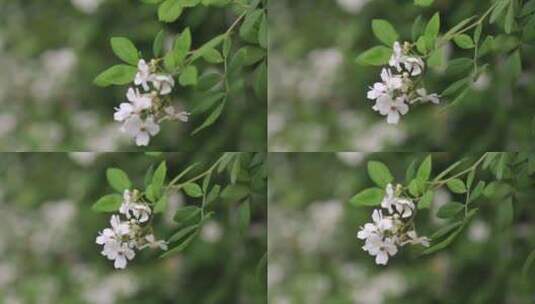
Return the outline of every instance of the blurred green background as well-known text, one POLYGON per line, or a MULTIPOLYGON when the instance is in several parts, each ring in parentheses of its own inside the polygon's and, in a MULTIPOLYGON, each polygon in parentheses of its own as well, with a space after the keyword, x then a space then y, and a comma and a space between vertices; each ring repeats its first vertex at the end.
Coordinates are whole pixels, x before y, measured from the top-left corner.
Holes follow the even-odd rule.
MULTIPOLYGON (((484 62, 489 64, 489 69, 476 83, 469 94, 460 104, 443 111, 447 101, 443 101, 441 106, 425 105, 413 107, 397 126, 387 125, 384 117, 371 109, 373 103, 366 99, 367 88, 379 80, 380 67, 362 67, 355 62, 356 57, 367 49, 380 44, 371 31, 371 20, 377 18, 389 20, 404 40, 410 40, 411 26, 419 14, 427 21, 437 10, 441 15, 443 33, 467 17, 484 13, 492 3, 487 0, 436 0, 430 8, 415 7, 414 1, 394 0, 272 0, 270 4, 270 51, 268 135, 270 151, 464 151, 475 152, 484 151, 531 150, 535 149, 532 123, 535 113, 534 41, 523 41, 520 45, 524 69, 517 82, 513 80, 505 60, 521 35, 517 31, 510 37, 503 37, 496 43, 492 54, 484 57, 484 62)), ((426 75, 427 91, 440 93, 454 81, 460 79, 441 69, 426 75)), ((448 58, 470 57, 471 53, 450 45, 445 48, 448 58)), ((484 34, 503 34, 503 28, 485 25, 484 34)))
MULTIPOLYGON (((480 211, 455 242, 447 248, 432 255, 420 257, 421 247, 405 246, 384 266, 375 264, 374 258, 360 248, 365 244, 356 237, 359 227, 370 221, 372 208, 357 208, 348 203, 352 196, 374 184, 368 177, 366 166, 368 160, 382 161, 390 168, 397 182, 402 183, 406 169, 413 160, 421 161, 426 155, 422 153, 271 153, 270 157, 268 239, 269 255, 268 283, 270 304, 307 303, 335 304, 424 303, 503 303, 514 304, 535 303, 534 272, 533 266, 527 277, 523 278, 521 269, 528 256, 535 248, 535 189, 534 184, 518 193, 519 200, 514 206, 514 224, 506 229, 500 226, 503 218, 502 198, 497 190, 494 195, 480 199, 477 203, 480 211)), ((416 228, 419 235, 430 236, 447 222, 435 216, 437 209, 445 203, 458 199, 454 194, 443 189, 436 192, 431 208, 418 211, 416 228)), ((433 177, 459 159, 451 154, 435 153, 433 157, 433 177)), ((487 171, 477 177, 488 182, 494 180, 487 171)), ((481 155, 474 155, 474 161, 481 155)))
MULTIPOLYGON (((194 48, 224 32, 237 17, 230 8, 208 7, 201 6, 186 10, 177 22, 168 25, 158 22, 156 5, 143 4, 139 1, 107 0, 27 0, 23 1, 0 1, 0 150, 7 151, 133 151, 138 149, 129 138, 119 131, 120 124, 113 121, 114 108, 126 99, 127 86, 104 88, 95 87, 92 82, 99 73, 120 61, 113 53, 108 40, 114 36, 124 36, 130 38, 142 52, 147 61, 152 55, 152 42, 158 32, 165 27, 169 35, 166 45, 170 47, 173 41, 173 36, 189 26, 192 32, 194 48)), ((161 133, 151 140, 152 150, 172 151, 255 151, 266 150, 266 101, 256 97, 246 80, 252 78, 253 69, 245 69, 233 83, 233 93, 219 121, 213 126, 194 136, 189 134, 205 120, 205 115, 192 116, 189 123, 175 122, 163 122, 161 133)), ((187 110, 202 100, 192 89, 177 88, 174 105, 187 110)), ((208 64, 199 64, 200 73, 222 69, 222 65, 208 64)), ((237 49, 243 45, 236 38, 233 47, 237 49)))
MULTIPOLYGON (((162 259, 157 258, 162 252, 149 249, 139 252, 124 271, 113 269, 113 263, 100 254, 102 248, 94 242, 98 232, 109 226, 109 214, 96 214, 90 209, 95 200, 113 191, 107 184, 105 174, 107 167, 118 167, 128 173, 135 185, 142 186, 144 174, 150 165, 159 163, 164 157, 167 161, 168 174, 173 177, 196 160, 202 163, 198 169, 206 168, 218 158, 219 154, 199 154, 194 156, 183 153, 171 153, 155 158, 139 153, 2 153, 0 160, 0 303, 93 303, 97 304, 132 303, 266 303, 265 280, 262 280, 262 259, 267 249, 267 209, 265 193, 255 196, 251 203, 252 221, 245 233, 241 235, 236 202, 217 200, 211 208, 216 213, 204 226, 199 236, 183 253, 162 259)), ((169 197, 167 210, 155 220, 156 237, 167 240, 175 231, 177 226, 172 219, 177 208, 190 204, 199 204, 197 200, 186 197, 180 193, 169 197)), ((218 184, 225 180, 224 175, 217 180, 218 184)))

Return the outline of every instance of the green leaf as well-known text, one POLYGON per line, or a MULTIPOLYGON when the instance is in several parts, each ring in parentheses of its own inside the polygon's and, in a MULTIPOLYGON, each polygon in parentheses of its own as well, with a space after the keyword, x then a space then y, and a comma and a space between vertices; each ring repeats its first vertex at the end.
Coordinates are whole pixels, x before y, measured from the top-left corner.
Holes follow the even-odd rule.
POLYGON ((199 48, 195 51, 192 54, 190 58, 191 62, 193 62, 199 58, 202 57, 205 52, 209 50, 217 47, 224 39, 228 37, 228 35, 226 34, 222 34, 213 38, 204 44, 199 48))
POLYGON ((116 65, 106 70, 96 77, 94 81, 94 84, 101 87, 106 87, 112 85, 124 85, 129 83, 133 81, 135 76, 137 72, 137 68, 135 67, 123 64, 119 64, 121 65, 116 65))
POLYGON ((214 124, 221 114, 223 110, 225 105, 225 101, 222 101, 215 110, 211 112, 211 113, 203 123, 203 124, 196 129, 192 132, 192 136, 196 134, 202 130, 214 124))
POLYGON ((427 24, 426 28, 425 29, 424 34, 426 41, 426 45, 428 50, 434 49, 435 41, 440 31, 440 16, 438 12, 433 15, 433 16, 427 24))
POLYGON ((446 235, 453 230, 463 224, 463 221, 458 221, 453 223, 452 223, 441 228, 431 235, 431 239, 434 240, 438 239, 446 235))
POLYGON ((196 198, 202 197, 203 193, 202 189, 198 184, 191 182, 192 183, 188 183, 183 186, 183 189, 186 194, 191 197, 196 198))
POLYGON ((432 169, 432 159, 431 155, 428 155, 424 160, 419 167, 417 171, 416 178, 422 183, 424 183, 428 181, 430 177, 432 169))
POLYGON ((427 7, 433 4, 434 0, 414 0, 414 4, 418 6, 427 7))
POLYGON ((427 61, 427 63, 430 67, 434 68, 438 68, 442 67, 443 63, 444 56, 442 48, 439 48, 432 51, 427 61))
POLYGON ((470 203, 471 202, 476 200, 482 195, 485 188, 486 183, 484 181, 480 181, 474 189, 470 194, 468 202, 470 203))
POLYGON ((162 55, 163 51, 165 34, 165 30, 160 30, 160 32, 159 32, 154 40, 153 45, 153 53, 155 57, 159 57, 162 55))
POLYGON ((525 279, 528 279, 528 277, 531 266, 535 261, 535 250, 533 250, 528 256, 526 259, 522 268, 522 274, 525 279))
POLYGON ((181 0, 167 0, 164 2, 159 6, 158 13, 159 20, 163 22, 173 22, 177 20, 180 16, 181 15, 183 10, 183 6, 181 4, 181 0))
POLYGON ((450 236, 441 242, 432 246, 424 251, 423 254, 426 255, 431 254, 435 252, 445 248, 453 242, 464 228, 464 224, 457 227, 457 228, 450 236))
POLYGON ((455 94, 461 90, 467 87, 470 81, 470 78, 464 78, 457 81, 456 81, 448 87, 442 92, 441 96, 446 97, 451 96, 455 94))
POLYGON ((454 39, 455 44, 461 48, 466 49, 471 49, 475 47, 474 41, 472 39, 469 35, 465 34, 462 34, 454 36, 453 41, 454 39))
POLYGON ((490 20, 489 22, 492 24, 493 23, 504 13, 505 9, 509 3, 511 1, 509 0, 496 0, 499 2, 498 3, 491 13, 490 20))
POLYGON ((132 188, 132 184, 128 176, 123 170, 116 168, 110 168, 106 170, 106 174, 107 180, 110 186, 115 190, 121 193, 125 191, 124 190, 132 188))
POLYGON ((526 2, 522 9, 520 16, 522 17, 526 16, 535 12, 535 0, 531 0, 527 2, 526 2))
POLYGON ((221 192, 221 198, 228 201, 238 201, 242 199, 243 199, 249 195, 250 189, 246 186, 238 184, 232 184, 228 186, 221 192))
POLYGON ((174 216, 174 221, 182 225, 187 225, 192 223, 196 223, 200 220, 201 210, 199 207, 193 206, 187 206, 177 210, 174 216))
POLYGON ((256 95, 261 99, 265 100, 267 96, 267 63, 268 62, 264 61, 257 67, 255 71, 255 75, 254 90, 256 95))
POLYGON ((456 202, 445 203, 437 212, 437 217, 442 218, 447 218, 455 216, 458 213, 464 209, 464 205, 460 203, 456 202))
POLYGON ((221 188, 219 185, 215 185, 212 189, 208 194, 206 200, 206 204, 209 204, 215 201, 218 197, 220 193, 221 188))
POLYGON ((513 200, 511 196, 504 201, 502 203, 498 205, 497 216, 497 222, 498 230, 502 231, 507 229, 510 228, 513 222, 514 218, 514 211, 513 200))
POLYGON ((387 64, 392 55, 392 49, 384 46, 376 46, 366 51, 358 56, 356 60, 358 64, 364 65, 381 66, 387 64))
POLYGON ((246 200, 240 204, 239 209, 239 227, 241 232, 245 234, 245 232, 249 226, 251 217, 250 203, 249 200, 246 200))
POLYGON ((386 165, 380 162, 376 161, 371 161, 369 162, 368 163, 368 173, 370 177, 375 183, 377 185, 382 188, 386 188, 387 184, 391 183, 394 179, 390 171, 386 165))
POLYGON ((257 23, 261 21, 261 18, 263 14, 263 11, 259 9, 251 11, 247 14, 240 28, 239 33, 242 38, 247 41, 252 43, 256 43, 258 38, 258 30, 257 23))
POLYGON ((202 55, 203 59, 210 63, 219 63, 223 62, 223 58, 220 52, 215 49, 209 49, 202 55))
POLYGON ((122 203, 122 196, 118 194, 109 194, 102 197, 94 204, 93 203, 92 210, 95 212, 116 212, 120 207, 122 203))
POLYGON ((508 68, 508 69, 511 73, 511 76, 516 79, 521 75, 522 71, 522 61, 521 57, 520 52, 521 51, 517 50, 507 58, 506 64, 508 68))
POLYGON ((350 203, 355 206, 376 206, 380 204, 385 194, 385 190, 378 188, 369 188, 360 192, 351 198, 350 203))
POLYGON ((180 240, 191 233, 195 231, 199 228, 199 225, 193 225, 191 226, 185 227, 180 229, 175 233, 168 239, 168 243, 170 243, 175 242, 180 240))
POLYGON ((418 179, 413 179, 409 184, 409 193, 414 196, 418 196, 421 192, 421 182, 418 181, 418 179))
POLYGON ((425 209, 429 208, 433 200, 434 195, 433 191, 426 191, 418 203, 418 209, 425 209))
POLYGON ((405 182, 408 183, 413 179, 416 173, 416 160, 412 160, 409 166, 407 167, 405 175, 405 182))
POLYGON ((152 182, 151 187, 152 185, 152 194, 153 192, 155 198, 157 199, 160 197, 162 188, 165 181, 166 176, 167 172, 166 162, 164 161, 163 160, 156 170, 153 175, 152 182))
POLYGON ((248 66, 252 65, 265 58, 266 56, 266 50, 263 49, 258 47, 250 46, 246 46, 241 49, 244 49, 245 55, 243 63, 244 66, 248 66))
POLYGON ((372 22, 372 28, 373 32, 378 39, 382 42, 386 44, 387 46, 392 47, 394 43, 400 38, 398 34, 392 25, 392 24, 385 20, 381 19, 374 19, 372 22))
POLYGON ((466 185, 465 184, 462 180, 458 179, 453 179, 447 182, 447 187, 453 192, 459 194, 466 193, 467 191, 466 185))
POLYGON ((428 51, 427 48, 425 36, 421 36, 417 39, 416 46, 418 51, 422 54, 427 54, 428 51))
POLYGON ((179 35, 178 35, 175 41, 173 48, 173 52, 172 52, 175 65, 179 65, 183 62, 191 48, 192 42, 191 32, 189 28, 187 28, 179 35))
POLYGON ((180 253, 181 252, 187 248, 193 240, 195 240, 198 234, 198 231, 196 231, 196 232, 192 234, 185 240, 175 247, 169 250, 165 253, 160 256, 160 258, 164 258, 174 254, 180 253))
POLYGON ((140 60, 137 49, 133 43, 127 38, 123 37, 113 37, 110 41, 113 52, 123 61, 132 65, 137 66, 139 60, 140 60))
POLYGON ((195 85, 197 84, 198 80, 198 72, 196 67, 191 65, 185 68, 181 73, 179 77, 179 82, 182 86, 195 85))
POLYGON ((166 196, 162 196, 158 201, 155 206, 154 208, 154 212, 155 214, 160 213, 166 210, 167 206, 167 198, 166 196))
POLYGON ((241 163, 241 159, 239 154, 234 161, 232 168, 230 172, 230 177, 232 185, 233 184, 237 182, 241 167, 240 165, 241 163))
POLYGON ((259 45, 265 49, 269 48, 268 47, 268 24, 267 17, 264 13, 263 15, 259 26, 258 39, 259 45))
POLYGON ((452 75, 457 75, 466 73, 468 71, 473 68, 474 64, 473 59, 469 58, 458 58, 448 62, 446 73, 452 75))

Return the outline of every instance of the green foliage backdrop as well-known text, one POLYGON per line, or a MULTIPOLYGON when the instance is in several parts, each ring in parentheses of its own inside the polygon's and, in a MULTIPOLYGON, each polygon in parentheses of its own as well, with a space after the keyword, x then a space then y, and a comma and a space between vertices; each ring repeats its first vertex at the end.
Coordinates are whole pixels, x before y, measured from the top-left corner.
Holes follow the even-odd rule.
MULTIPOLYGON (((503 17, 490 25, 485 21, 482 39, 491 34, 496 39, 492 49, 479 63, 488 63, 487 69, 462 100, 450 107, 451 99, 443 98, 440 106, 425 105, 412 109, 401 121, 399 125, 389 126, 379 114, 371 109, 373 102, 366 98, 367 89, 379 80, 380 67, 368 67, 357 64, 356 58, 369 48, 382 44, 373 34, 372 19, 388 20, 400 36, 399 41, 412 41, 411 34, 413 24, 419 15, 425 23, 436 13, 440 13, 442 34, 466 18, 476 15, 481 16, 494 2, 485 0, 466 1, 435 0, 430 7, 415 6, 413 1, 365 0, 279 0, 270 2, 270 32, 271 38, 269 92, 269 146, 272 151, 449 151, 533 150, 534 139, 533 126, 535 93, 533 25, 535 18, 533 14, 521 15, 522 6, 534 5, 529 1, 513 1, 515 8, 515 26, 510 34, 505 34, 503 17), (510 60, 517 49, 520 53, 522 70, 519 74, 511 69, 510 60)), ((471 57, 473 52, 456 46, 452 42, 445 46, 446 61, 441 68, 434 69, 425 75, 428 92, 441 92, 460 78, 448 68, 453 58, 471 57)))
MULTIPOLYGON (((364 223, 370 222, 371 207, 357 207, 349 202, 354 194, 372 186, 374 182, 368 176, 367 161, 380 161, 389 167, 395 183, 403 183, 406 169, 415 161, 420 162, 427 156, 423 153, 287 153, 271 154, 269 177, 269 222, 268 245, 270 252, 268 282, 270 303, 483 303, 529 303, 533 297, 533 264, 529 271, 522 275, 522 269, 535 246, 535 210, 532 203, 534 193, 533 180, 515 186, 517 199, 511 209, 503 195, 504 185, 511 182, 508 178, 495 185, 497 190, 489 192, 474 204, 480 209, 470 223, 450 246, 433 254, 422 256, 422 247, 404 247, 384 266, 375 264, 373 258, 361 249, 365 242, 357 238, 357 232, 364 223)), ((447 221, 435 215, 442 205, 460 199, 460 195, 442 188, 436 192, 429 209, 419 209, 416 220, 419 235, 431 236, 438 229, 446 225, 447 221)), ((455 155, 446 153, 433 153, 433 177, 460 159, 455 155)), ((475 155, 454 172, 459 172, 481 156, 475 155)), ((495 178, 487 172, 477 176, 488 183, 495 178)))
MULTIPOLYGON (((106 182, 106 169, 110 167, 121 168, 128 173, 134 185, 142 185, 145 172, 150 166, 159 164, 163 159, 167 160, 168 172, 173 176, 194 162, 200 162, 197 170, 202 170, 219 158, 220 154, 204 154, 193 156, 182 153, 168 153, 155 157, 137 153, 39 153, 35 154, 3 153, 0 160, 0 241, 0 302, 5 303, 257 303, 265 303, 265 264, 262 258, 266 251, 267 225, 266 221, 267 211, 265 189, 251 199, 251 225, 244 231, 239 219, 239 205, 231 199, 219 199, 210 207, 215 213, 203 227, 199 235, 184 252, 161 259, 159 250, 143 250, 130 262, 126 270, 115 270, 112 263, 99 253, 103 249, 94 242, 98 232, 109 226, 109 216, 91 211, 92 204, 102 195, 113 191, 106 182)), ((179 194, 170 194, 165 212, 154 219, 155 235, 166 240, 173 234, 177 226, 173 221, 174 212, 179 208, 199 204, 199 200, 179 194)))

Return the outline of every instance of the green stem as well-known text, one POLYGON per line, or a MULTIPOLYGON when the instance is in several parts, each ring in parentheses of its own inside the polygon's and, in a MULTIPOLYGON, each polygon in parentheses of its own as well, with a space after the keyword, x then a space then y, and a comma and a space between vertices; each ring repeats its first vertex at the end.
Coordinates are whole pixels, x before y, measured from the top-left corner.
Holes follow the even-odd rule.
POLYGON ((450 181, 454 179, 462 176, 471 172, 472 171, 476 170, 479 165, 485 160, 488 155, 489 152, 485 152, 482 157, 475 162, 472 166, 465 170, 446 179, 438 181, 434 181, 432 182, 434 190, 435 189, 437 189, 448 183, 450 181))

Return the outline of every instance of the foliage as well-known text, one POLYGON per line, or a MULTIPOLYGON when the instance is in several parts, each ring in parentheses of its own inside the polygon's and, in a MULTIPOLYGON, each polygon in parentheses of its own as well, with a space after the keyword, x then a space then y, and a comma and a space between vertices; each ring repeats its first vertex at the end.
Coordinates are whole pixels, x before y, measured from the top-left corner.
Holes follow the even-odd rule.
POLYGON ((312 154, 277 154, 270 159, 270 209, 268 242, 270 247, 270 303, 309 301, 315 300, 324 303, 429 303, 454 303, 527 302, 533 296, 530 278, 535 269, 531 267, 535 236, 526 230, 533 226, 535 211, 530 203, 533 192, 534 173, 533 168, 534 155, 526 153, 489 153, 458 158, 452 154, 442 153, 423 154, 395 153, 316 153, 312 154), (352 198, 356 192, 381 189, 383 182, 376 176, 393 176, 393 183, 403 184, 403 190, 417 205, 414 221, 420 233, 432 239, 431 247, 408 247, 398 252, 386 266, 378 265, 361 249, 363 242, 356 237, 356 231, 369 220, 370 206, 380 204, 383 195, 378 195, 376 200, 363 201, 352 198))
POLYGON ((361 1, 281 1, 271 3, 271 37, 274 42, 270 51, 271 75, 286 75, 270 78, 269 125, 270 148, 275 151, 434 151, 472 151, 533 150, 533 106, 529 101, 534 97, 532 60, 534 52, 532 33, 534 17, 531 1, 361 1), (366 99, 370 86, 377 82, 380 66, 389 62, 393 41, 406 42, 411 54, 426 60, 424 75, 414 80, 416 84, 441 95, 441 105, 416 107, 395 126, 387 126, 372 109, 373 102, 366 99))
POLYGON ((147 58, 168 58, 166 66, 175 72, 177 86, 168 101, 178 110, 192 112, 188 124, 164 122, 160 133, 150 145, 156 150, 187 151, 261 150, 265 147, 266 73, 265 28, 261 26, 267 18, 264 1, 190 1, 177 18, 158 18, 158 11, 172 13, 183 5, 174 5, 167 10, 162 6, 181 1, 167 1, 158 6, 159 1, 121 3, 110 0, 84 1, 95 3, 95 7, 82 5, 79 0, 67 1, 30 1, 6 3, 0 13, 0 48, 3 70, 0 74, 0 102, 2 106, 0 145, 5 150, 71 150, 112 151, 135 147, 119 130, 120 124, 113 122, 114 108, 126 100, 126 88, 99 88, 93 85, 93 78, 108 67, 107 72, 98 77, 96 82, 102 85, 130 83, 136 72, 136 59, 147 58), (173 43, 183 33, 191 33, 190 49, 183 43, 173 43), (258 19, 245 18, 254 14, 258 19), (200 132, 201 127, 213 126, 200 132))
MULTIPOLYGON (((23 302, 80 303, 161 303, 174 302, 178 299, 191 303, 213 303, 246 301, 250 303, 266 303, 265 279, 258 272, 266 266, 262 260, 266 250, 266 184, 261 172, 265 155, 248 153, 188 155, 184 153, 150 153, 151 156, 138 153, 77 153, 27 154, 5 153, 0 162, 2 187, 0 205, 3 228, 0 234, 1 267, 0 300, 18 299, 23 302), (118 207, 112 203, 95 203, 104 192, 116 197, 126 187, 146 188, 150 184, 154 194, 160 193, 166 199, 164 205, 155 202, 159 213, 155 214, 151 224, 157 236, 167 240, 177 238, 170 245, 171 254, 161 259, 157 250, 141 251, 125 270, 116 270, 100 253, 101 247, 94 243, 98 231, 109 225, 107 216, 91 211, 96 210, 112 212, 118 207), (171 249, 183 243, 177 233, 183 223, 175 222, 186 209, 200 208, 202 197, 197 197, 198 190, 195 184, 210 190, 220 186, 225 189, 230 185, 240 185, 247 190, 247 199, 217 196, 208 206, 211 217, 196 227, 196 236, 180 251, 171 249), (229 162, 219 171, 214 169, 210 182, 205 183, 207 174, 196 182, 191 179, 206 172, 210 166, 225 159, 229 162), (244 225, 243 201, 249 201, 250 224, 244 225), (172 184, 171 178, 178 172, 185 173, 172 184), (239 175, 233 184, 231 174, 239 175), (185 168, 197 163, 186 172, 185 168)), ((201 189, 203 197, 208 192, 201 189)))

